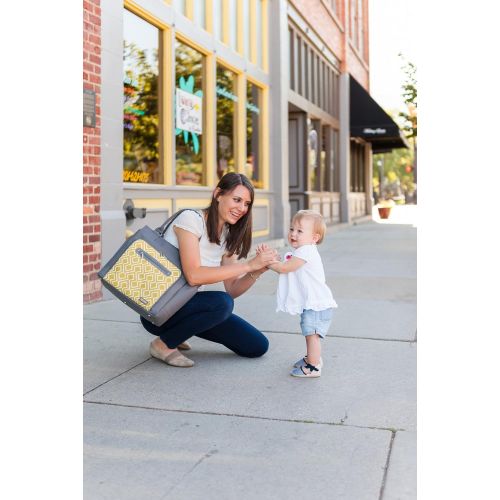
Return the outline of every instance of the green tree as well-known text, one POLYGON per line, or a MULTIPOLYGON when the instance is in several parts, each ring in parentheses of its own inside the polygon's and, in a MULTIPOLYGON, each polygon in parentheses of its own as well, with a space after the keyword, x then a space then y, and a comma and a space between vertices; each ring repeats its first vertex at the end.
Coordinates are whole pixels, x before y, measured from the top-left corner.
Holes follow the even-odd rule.
POLYGON ((405 75, 405 80, 402 86, 402 97, 407 107, 407 111, 400 111, 399 116, 402 122, 402 127, 405 132, 408 139, 417 139, 417 92, 416 69, 414 64, 405 60, 403 55, 400 52, 399 56, 402 60, 403 64, 402 69, 405 75))
MULTIPOLYGON (((408 109, 399 113, 406 136, 413 148, 413 172, 414 182, 417 183, 417 91, 416 66, 411 62, 406 60, 402 53, 398 53, 403 64, 402 69, 405 75, 405 79, 402 85, 402 97, 408 109)), ((416 200, 416 192, 415 194, 415 202, 416 200)))
POLYGON ((415 190, 415 185, 413 175, 411 168, 413 161, 413 149, 400 148, 387 153, 374 155, 374 170, 373 187, 376 192, 380 194, 379 163, 383 168, 382 176, 383 188, 381 195, 383 199, 395 198, 406 195, 412 195, 415 190))
POLYGON ((404 75, 404 80, 402 86, 402 96, 406 106, 406 111, 397 110, 387 112, 401 128, 411 146, 410 150, 403 148, 395 149, 388 153, 373 155, 373 182, 374 190, 384 198, 391 198, 403 195, 413 195, 416 202, 417 162, 417 91, 416 66, 404 58, 400 52, 399 56, 403 64, 402 68, 404 75), (382 181, 382 189, 379 188, 382 181))
POLYGON ((150 174, 148 178, 148 182, 161 182, 158 166, 159 162, 159 124, 158 101, 158 51, 154 50, 152 56, 153 64, 149 63, 146 51, 139 49, 136 45, 124 40, 124 63, 125 67, 124 80, 124 169, 129 171, 146 172, 150 174))

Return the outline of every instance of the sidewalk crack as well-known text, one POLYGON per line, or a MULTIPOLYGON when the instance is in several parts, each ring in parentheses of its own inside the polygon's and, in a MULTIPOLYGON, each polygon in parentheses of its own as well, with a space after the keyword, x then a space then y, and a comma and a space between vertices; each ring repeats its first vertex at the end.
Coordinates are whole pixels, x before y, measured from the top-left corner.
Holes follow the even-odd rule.
POLYGON ((225 413, 219 413, 207 411, 201 411, 163 408, 117 403, 99 401, 85 400, 84 403, 89 404, 93 404, 107 406, 113 406, 127 408, 166 412, 185 413, 199 415, 207 415, 214 416, 231 417, 248 419, 265 420, 292 423, 298 423, 318 425, 327 425, 354 428, 387 431, 394 433, 398 431, 406 431, 407 429, 401 428, 387 427, 367 426, 352 424, 345 424, 345 420, 347 419, 347 410, 344 416, 339 422, 318 421, 295 419, 277 418, 253 415, 248 415, 225 413))
POLYGON ((379 500, 383 500, 383 496, 385 488, 387 477, 390 460, 392 452, 393 444, 396 435, 396 431, 393 430, 392 433, 387 456, 386 463, 384 468, 384 472, 381 485, 379 496, 379 500))
POLYGON ((173 490, 179 486, 188 475, 192 473, 194 469, 198 466, 204 461, 217 453, 219 451, 216 449, 212 449, 207 452, 181 477, 179 481, 170 488, 161 498, 161 500, 165 499, 171 494, 173 490))
POLYGON ((106 384, 111 381, 121 376, 122 375, 127 373, 141 365, 152 359, 150 356, 149 358, 145 360, 118 374, 105 381, 89 390, 83 394, 83 397, 87 396, 87 395, 106 384))

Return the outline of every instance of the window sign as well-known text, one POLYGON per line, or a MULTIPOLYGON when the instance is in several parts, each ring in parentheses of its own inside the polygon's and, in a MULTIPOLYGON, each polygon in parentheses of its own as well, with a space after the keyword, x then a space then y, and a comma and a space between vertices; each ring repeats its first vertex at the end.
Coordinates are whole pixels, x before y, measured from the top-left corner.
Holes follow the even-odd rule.
POLYGON ((190 132, 196 135, 202 134, 202 99, 200 96, 192 94, 177 87, 176 92, 176 128, 181 130, 184 132, 190 132))

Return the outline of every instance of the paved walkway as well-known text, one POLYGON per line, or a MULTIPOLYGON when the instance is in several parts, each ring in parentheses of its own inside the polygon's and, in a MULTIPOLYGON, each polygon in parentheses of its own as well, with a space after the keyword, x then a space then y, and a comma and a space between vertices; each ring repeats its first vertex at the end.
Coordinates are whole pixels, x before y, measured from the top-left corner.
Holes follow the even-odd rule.
POLYGON ((172 368, 149 356, 148 347, 152 337, 141 326, 136 315, 118 301, 110 300, 84 306, 84 498, 89 500, 112 499, 209 499, 224 500, 314 498, 322 499, 373 500, 416 499, 416 226, 416 206, 397 207, 388 221, 375 220, 356 225, 331 229, 320 248, 329 282, 340 308, 323 347, 324 370, 321 379, 299 380, 288 375, 292 363, 305 351, 296 317, 275 312, 276 275, 268 271, 247 294, 236 300, 235 311, 264 331, 270 340, 270 349, 262 359, 241 359, 223 348, 194 337, 189 355, 197 364, 191 369, 172 368))

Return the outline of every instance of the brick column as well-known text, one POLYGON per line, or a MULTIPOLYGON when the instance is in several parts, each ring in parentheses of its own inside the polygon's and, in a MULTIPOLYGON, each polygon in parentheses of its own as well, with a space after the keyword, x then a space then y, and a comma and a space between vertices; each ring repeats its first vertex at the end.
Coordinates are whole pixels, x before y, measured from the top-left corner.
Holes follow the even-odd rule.
POLYGON ((101 94, 101 15, 100 0, 84 0, 83 5, 84 9, 83 44, 83 88, 95 91, 96 101, 96 120, 95 127, 83 127, 83 296, 84 302, 92 302, 102 298, 101 284, 97 274, 101 264, 101 227, 100 216, 101 194, 101 94))

